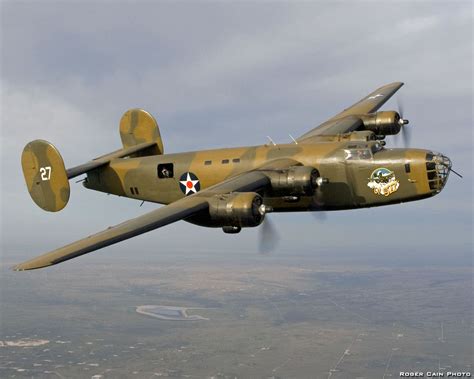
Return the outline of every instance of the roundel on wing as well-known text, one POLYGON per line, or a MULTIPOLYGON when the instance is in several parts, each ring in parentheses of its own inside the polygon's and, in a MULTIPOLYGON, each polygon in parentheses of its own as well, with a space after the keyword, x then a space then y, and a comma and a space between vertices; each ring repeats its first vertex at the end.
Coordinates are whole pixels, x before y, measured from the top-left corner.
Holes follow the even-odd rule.
POLYGON ((181 191, 187 196, 199 192, 200 188, 200 182, 198 178, 194 173, 190 172, 185 172, 187 173, 182 174, 179 180, 179 183, 181 191))

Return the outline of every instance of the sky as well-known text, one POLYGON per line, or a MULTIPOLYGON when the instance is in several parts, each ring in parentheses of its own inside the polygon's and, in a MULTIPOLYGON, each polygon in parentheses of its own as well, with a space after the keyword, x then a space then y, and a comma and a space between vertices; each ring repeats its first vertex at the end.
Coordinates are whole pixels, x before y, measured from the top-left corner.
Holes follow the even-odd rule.
MULTIPOLYGON (((93 2, 1 1, 1 165, 2 263, 11 264, 32 257, 156 208, 156 204, 138 202, 87 190, 73 181, 70 202, 64 210, 55 214, 42 211, 30 200, 21 171, 20 156, 25 143, 40 138, 53 142, 61 152, 68 168, 121 147, 117 123, 128 108, 141 107, 153 114, 159 123, 166 153, 213 148, 265 144, 269 134, 276 143, 290 142, 289 134, 299 136, 380 86, 397 80, 406 84, 382 109, 396 109, 396 98, 404 103, 405 117, 410 120, 411 146, 439 151, 452 158, 454 169, 463 174, 464 180, 452 175, 442 193, 431 199, 394 206, 362 210, 328 213, 324 222, 307 214, 273 214, 269 216, 279 232, 279 245, 273 255, 298 252, 352 256, 353 261, 364 257, 380 261, 397 259, 416 260, 425 264, 472 263, 473 29, 473 6, 471 1, 423 2, 392 1, 270 2, 93 2)), ((258 228, 244 230, 238 235, 226 235, 218 229, 207 229, 180 222, 79 258, 85 262, 96 262, 94 255, 109 259, 124 253, 136 261, 167 250, 183 257, 199 250, 217 254, 258 254, 258 228)), ((387 146, 400 146, 401 141, 389 136, 387 146)))

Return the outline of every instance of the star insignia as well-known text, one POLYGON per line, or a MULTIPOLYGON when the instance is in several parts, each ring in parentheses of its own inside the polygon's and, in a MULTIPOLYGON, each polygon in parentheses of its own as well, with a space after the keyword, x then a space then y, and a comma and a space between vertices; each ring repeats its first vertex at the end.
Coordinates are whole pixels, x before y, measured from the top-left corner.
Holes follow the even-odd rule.
POLYGON ((184 195, 188 195, 196 193, 200 190, 200 182, 198 178, 193 174, 189 172, 182 175, 179 181, 181 190, 186 194, 184 195))

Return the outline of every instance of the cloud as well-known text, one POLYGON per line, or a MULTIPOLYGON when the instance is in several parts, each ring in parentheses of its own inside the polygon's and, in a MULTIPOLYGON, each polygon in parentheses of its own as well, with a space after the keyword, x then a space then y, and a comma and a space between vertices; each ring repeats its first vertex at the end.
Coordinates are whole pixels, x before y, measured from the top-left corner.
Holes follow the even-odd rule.
POLYGON ((408 35, 415 33, 425 32, 429 29, 434 28, 439 21, 439 17, 433 16, 422 16, 420 17, 413 17, 408 19, 404 19, 399 22, 395 29, 397 33, 408 35))
MULTIPOLYGON (((383 246, 373 236, 389 231, 405 238, 397 238, 397 247, 436 246, 439 242, 429 236, 444 232, 443 246, 452 245, 461 250, 472 241, 466 225, 471 225, 472 187, 469 183, 472 173, 472 14, 470 3, 456 2, 447 7, 445 3, 372 2, 338 3, 232 3, 140 3, 139 7, 130 3, 2 3, 2 152, 2 217, 3 243, 10 251, 27 250, 33 255, 153 209, 156 205, 146 204, 140 209, 137 202, 84 190, 80 185, 73 185, 70 205, 59 214, 45 214, 32 203, 24 186, 19 160, 23 146, 32 139, 43 138, 56 143, 69 167, 120 147, 118 123, 123 111, 133 107, 144 107, 157 117, 168 153, 205 148, 265 143, 269 133, 276 142, 289 141, 288 133, 300 135, 386 82, 401 80, 407 84, 400 91, 413 132, 412 145, 441 151, 452 158, 456 167, 467 177, 463 182, 452 176, 443 194, 431 200, 371 211, 356 211, 332 215, 324 225, 315 224, 303 215, 271 215, 281 230, 287 230, 281 248, 323 246, 343 248, 352 243, 351 239, 363 234, 376 246, 383 246), (419 239, 418 225, 422 225, 423 239, 419 239), (30 238, 21 238, 26 229, 30 238)), ((193 247, 179 237, 184 234, 196 239, 212 240, 216 248, 228 249, 229 235, 180 223, 120 245, 117 249, 144 248, 159 241, 162 248, 193 247)), ((232 239, 232 249, 250 249, 256 246, 256 230, 249 230, 242 236, 232 239)), ((385 108, 397 108, 394 99, 385 108)))

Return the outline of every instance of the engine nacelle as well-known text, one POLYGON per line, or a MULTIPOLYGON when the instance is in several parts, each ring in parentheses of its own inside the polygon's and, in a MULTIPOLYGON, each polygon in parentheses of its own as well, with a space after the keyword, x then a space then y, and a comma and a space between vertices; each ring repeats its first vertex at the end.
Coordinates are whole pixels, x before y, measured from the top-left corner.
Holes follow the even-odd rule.
POLYGON ((217 195, 209 200, 209 213, 212 220, 216 223, 225 227, 232 227, 236 228, 247 227, 254 227, 259 225, 263 222, 265 215, 265 206, 263 206, 263 199, 259 194, 252 192, 248 192, 244 193, 234 193, 217 195))
POLYGON ((306 166, 293 166, 286 170, 270 171, 263 172, 270 180, 272 194, 278 194, 296 196, 312 196, 317 186, 318 171, 312 167, 306 166))
POLYGON ((382 112, 371 113, 373 114, 364 115, 360 117, 363 122, 365 129, 372 131, 377 135, 394 135, 399 133, 401 128, 400 116, 398 112, 392 111, 380 111, 382 112))

